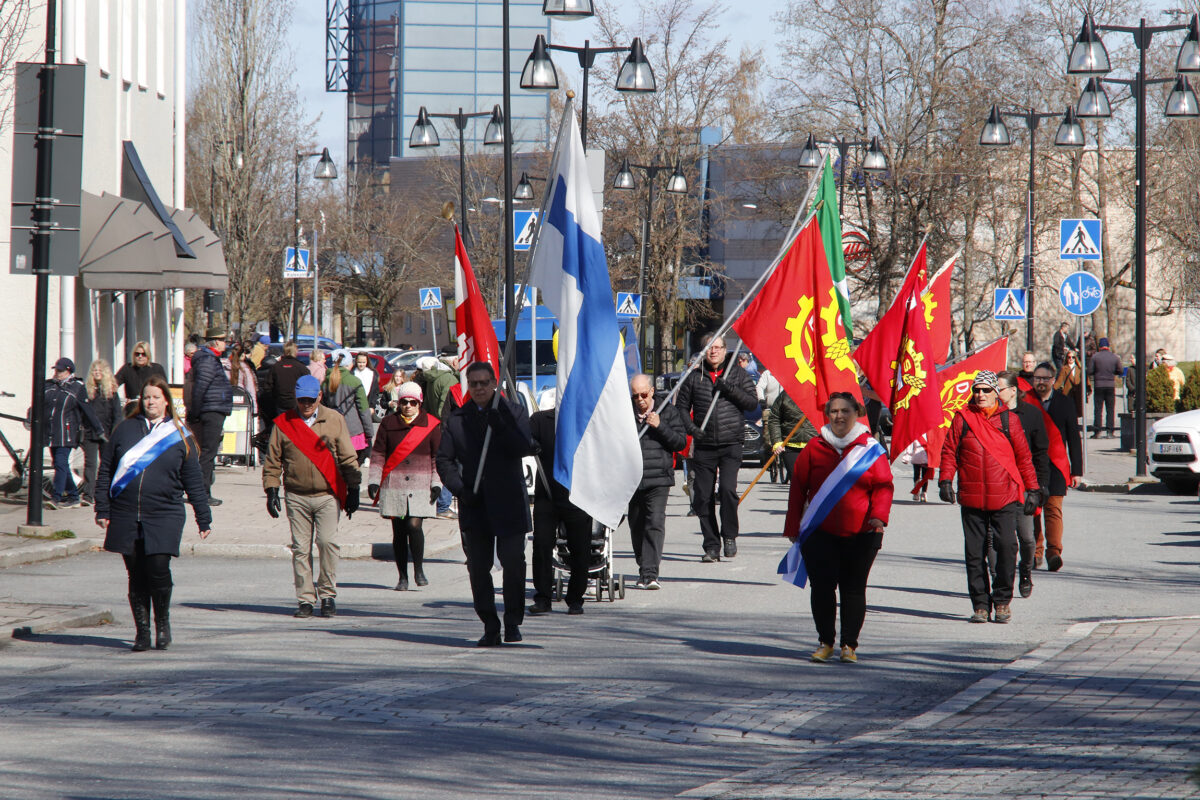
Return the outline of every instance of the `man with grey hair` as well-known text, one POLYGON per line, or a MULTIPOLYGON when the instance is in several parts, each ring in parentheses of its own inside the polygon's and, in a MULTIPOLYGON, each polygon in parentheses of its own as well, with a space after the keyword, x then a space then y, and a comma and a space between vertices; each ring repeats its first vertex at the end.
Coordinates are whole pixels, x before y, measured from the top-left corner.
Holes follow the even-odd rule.
POLYGON ((686 447, 687 435, 681 415, 671 403, 662 404, 661 410, 656 411, 656 399, 651 378, 644 374, 637 374, 630 381, 631 398, 639 431, 643 470, 642 479, 629 502, 628 515, 632 547, 639 570, 638 588, 654 590, 661 588, 658 580, 665 535, 665 510, 670 489, 674 484, 674 454, 686 447))

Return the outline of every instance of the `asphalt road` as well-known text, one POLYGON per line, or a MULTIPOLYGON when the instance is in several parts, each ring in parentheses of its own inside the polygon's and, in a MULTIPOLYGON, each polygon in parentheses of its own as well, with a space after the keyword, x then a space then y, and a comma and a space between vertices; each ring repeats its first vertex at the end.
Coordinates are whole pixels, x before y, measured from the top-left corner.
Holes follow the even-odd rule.
MULTIPOLYGON (((893 726, 924 712, 1080 621, 1200 613, 1200 506, 1191 498, 1073 493, 1067 502, 1066 566, 1060 574, 1036 573, 1034 597, 1015 601, 1012 625, 969 625, 958 510, 941 504, 910 505, 901 476, 891 524, 871 578, 859 665, 808 663, 815 641, 805 591, 780 583, 773 572, 787 542, 779 538, 785 506, 784 487, 758 487, 743 518, 739 557, 730 562, 700 564, 699 536, 679 494, 673 495, 662 592, 629 590, 624 601, 587 604, 585 616, 526 619, 524 645, 481 651, 464 568, 455 553, 444 554, 426 568, 432 584, 420 592, 394 593, 395 569, 389 562, 343 561, 337 619, 294 620, 289 564, 281 560, 186 558, 175 562, 175 643, 169 652, 129 653, 131 630, 120 558, 103 553, 0 571, 0 595, 38 602, 82 602, 112 606, 117 625, 38 636, 0 650, 0 782, 6 796, 28 798, 252 798, 665 797, 815 748, 893 726)), ((618 571, 635 573, 624 528, 615 535, 618 571)))

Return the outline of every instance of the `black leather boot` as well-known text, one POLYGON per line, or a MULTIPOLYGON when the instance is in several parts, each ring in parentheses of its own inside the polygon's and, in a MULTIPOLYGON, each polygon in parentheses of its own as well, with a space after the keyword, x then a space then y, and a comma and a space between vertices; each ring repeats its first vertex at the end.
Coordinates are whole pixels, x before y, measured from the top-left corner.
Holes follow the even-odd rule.
POLYGON ((150 602, 150 596, 144 592, 132 592, 128 595, 136 629, 135 641, 131 649, 136 652, 146 651, 151 648, 150 618, 151 609, 150 602))
POLYGON ((169 587, 153 591, 151 595, 155 621, 155 649, 166 650, 172 641, 170 627, 169 610, 172 588, 169 587))

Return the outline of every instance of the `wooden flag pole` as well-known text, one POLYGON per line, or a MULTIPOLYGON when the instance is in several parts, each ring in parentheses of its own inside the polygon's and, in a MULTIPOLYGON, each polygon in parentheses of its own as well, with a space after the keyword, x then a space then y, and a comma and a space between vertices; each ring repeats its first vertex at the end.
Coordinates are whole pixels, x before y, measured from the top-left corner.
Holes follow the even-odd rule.
MULTIPOLYGON (((739 507, 779 454, 774 451, 768 460, 756 475, 748 487, 739 498, 739 507)), ((801 426, 807 419, 803 418, 796 423, 783 442, 785 448, 791 439, 798 431, 801 426)))

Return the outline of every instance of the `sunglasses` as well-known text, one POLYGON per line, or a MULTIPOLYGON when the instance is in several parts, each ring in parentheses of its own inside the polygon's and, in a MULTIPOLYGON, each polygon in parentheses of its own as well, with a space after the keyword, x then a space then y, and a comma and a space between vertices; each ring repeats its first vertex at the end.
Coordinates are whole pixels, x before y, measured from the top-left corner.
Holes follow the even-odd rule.
POLYGON ((631 398, 636 399, 643 399, 648 398, 652 396, 652 392, 645 392, 639 393, 633 392, 635 393, 631 393, 631 398))
POLYGON ((133 355, 136 357, 147 357, 147 353, 143 352, 135 352, 133 355))
POLYGON ((399 405, 407 406, 408 405, 419 406, 421 401, 414 399, 402 399, 398 401, 399 405))
POLYGON ((991 388, 985 387, 973 387, 972 392, 976 394, 991 394, 995 392, 995 390, 991 388))
POLYGON ((468 381, 468 386, 472 388, 482 388, 487 387, 491 385, 493 381, 490 379, 486 380, 478 381, 468 381))

